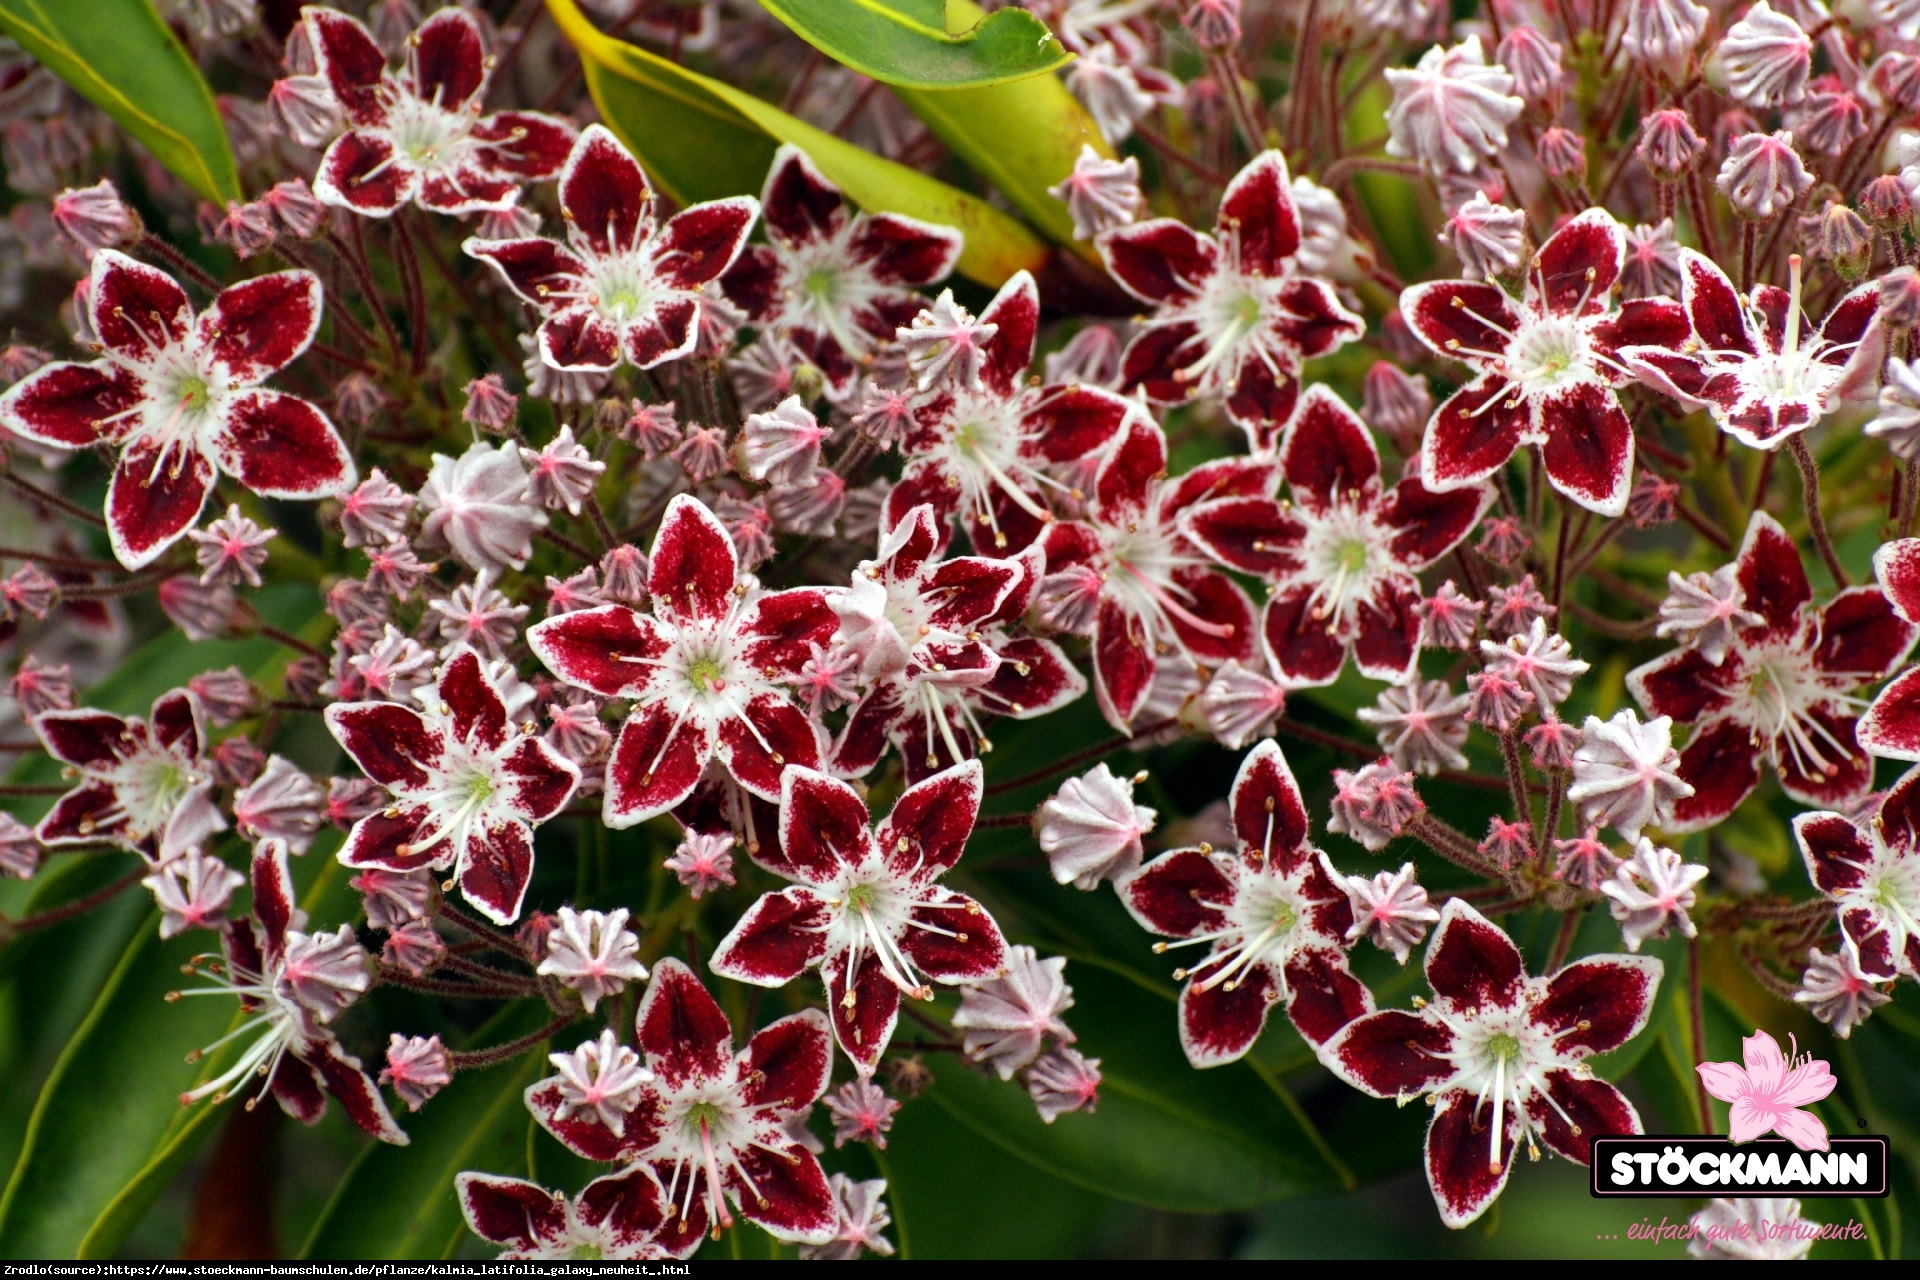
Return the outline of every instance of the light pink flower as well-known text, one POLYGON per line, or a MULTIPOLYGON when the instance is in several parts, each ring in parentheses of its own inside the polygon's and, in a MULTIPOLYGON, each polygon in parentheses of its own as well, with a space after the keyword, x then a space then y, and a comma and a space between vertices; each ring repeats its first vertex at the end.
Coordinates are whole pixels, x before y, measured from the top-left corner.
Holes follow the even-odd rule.
MULTIPOLYGON (((1828 1150, 1828 1136, 1823 1122, 1805 1107, 1828 1096, 1838 1084, 1826 1063, 1798 1053, 1784 1056, 1776 1040, 1763 1029, 1743 1040, 1744 1067, 1731 1063, 1700 1063, 1696 1068, 1708 1093, 1730 1104, 1729 1136, 1734 1143, 1748 1142, 1772 1131, 1804 1150, 1828 1150)), ((1798 1048, 1790 1035, 1790 1047, 1798 1048)))

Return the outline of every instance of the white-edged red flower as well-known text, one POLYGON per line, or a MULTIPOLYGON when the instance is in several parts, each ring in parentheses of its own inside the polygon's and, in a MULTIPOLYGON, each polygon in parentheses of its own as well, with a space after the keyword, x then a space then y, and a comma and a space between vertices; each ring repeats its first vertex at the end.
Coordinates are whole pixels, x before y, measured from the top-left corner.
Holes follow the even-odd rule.
POLYGON ((759 593, 741 575, 734 545, 719 521, 700 501, 683 493, 669 503, 648 560, 650 615, 616 604, 551 617, 528 630, 528 643, 558 679, 603 697, 625 699, 632 705, 607 764, 603 819, 609 827, 628 827, 672 808, 692 795, 710 761, 717 761, 735 782, 764 801, 778 801, 782 770, 789 766, 818 767, 825 753, 819 725, 796 705, 783 684, 797 682, 815 647, 828 644, 839 622, 822 587, 759 593))
POLYGON ((763 846, 758 860, 795 883, 794 887, 763 896, 716 947, 709 967, 718 974, 765 987, 782 986, 814 967, 822 973, 835 1038, 863 1074, 872 1075, 896 1025, 901 997, 931 999, 930 980, 952 985, 991 978, 1004 966, 1007 948, 999 928, 979 903, 938 883, 959 860, 979 812, 984 776, 978 761, 967 761, 906 789, 887 818, 873 827, 864 801, 850 785, 812 770, 790 766, 782 779, 778 854, 763 846))
POLYGON ((120 449, 104 508, 115 557, 130 569, 147 565, 196 524, 221 472, 264 497, 311 499, 344 494, 356 484, 355 464, 328 417, 306 400, 259 386, 306 350, 323 319, 322 283, 311 271, 285 271, 257 277, 224 290, 199 315, 173 276, 107 248, 95 253, 85 293, 88 316, 102 358, 90 363, 60 362, 44 366, 0 395, 0 426, 38 444, 71 451, 104 444, 120 449))
POLYGON ((836 397, 847 393, 879 344, 888 340, 927 304, 913 289, 942 281, 952 270, 964 244, 961 232, 891 213, 861 214, 799 148, 788 143, 778 150, 761 195, 761 214, 768 244, 748 246, 721 279, 721 288, 754 328, 778 333, 823 374, 836 397))
POLYGON ((594 124, 583 132, 567 158, 558 183, 560 205, 567 230, 567 243, 534 237, 506 240, 468 239, 465 252, 493 265, 510 287, 541 315, 537 345, 540 360, 564 372, 606 372, 625 362, 644 370, 691 352, 697 343, 704 300, 700 291, 735 264, 760 208, 752 197, 733 197, 690 206, 662 224, 656 219, 654 194, 640 165, 608 129, 594 124))
POLYGON ((60 797, 34 830, 35 837, 49 849, 102 842, 115 843, 156 858, 162 848, 185 848, 222 825, 204 796, 214 780, 211 761, 205 758, 205 716, 196 694, 178 689, 157 699, 147 720, 90 708, 47 711, 31 721, 49 755, 78 774, 76 786, 60 797), (202 830, 167 838, 183 821, 202 830))
POLYGON ((1834 903, 1840 929, 1862 975, 1872 982, 1885 982, 1899 976, 1920 980, 1920 771, 1909 772, 1888 793, 1876 817, 1860 826, 1838 813, 1821 812, 1797 814, 1792 824, 1812 883, 1834 903))
POLYGON ((221 994, 236 996, 247 1021, 238 1033, 253 1032, 246 1046, 225 1070, 180 1096, 183 1106, 211 1097, 218 1103, 237 1091, 257 1086, 261 1095, 271 1091, 286 1113, 308 1125, 324 1116, 330 1094, 358 1127, 381 1141, 406 1146, 409 1137, 397 1127, 378 1089, 357 1058, 346 1052, 325 1024, 370 985, 371 961, 344 926, 339 936, 305 934, 293 928, 297 906, 284 843, 268 840, 256 848, 251 866, 254 923, 230 922, 223 934, 224 967, 195 965, 194 976, 213 979, 215 986, 188 989, 182 995, 221 994))
POLYGON ((1129 345, 1123 360, 1124 385, 1159 403, 1176 404, 1196 395, 1222 401, 1229 415, 1246 430, 1256 452, 1270 451, 1298 401, 1300 366, 1365 335, 1365 322, 1342 304, 1332 286, 1300 269, 1301 221, 1292 196, 1286 162, 1280 151, 1265 151, 1239 172, 1223 193, 1213 237, 1171 219, 1154 219, 1106 232, 1095 242, 1109 270, 1129 293, 1156 308, 1129 345))
POLYGON ((1515 300, 1495 283, 1442 280, 1409 286, 1401 295, 1401 312, 1414 334, 1440 355, 1467 364, 1476 376, 1438 408, 1421 442, 1420 475, 1429 489, 1444 491, 1479 483, 1502 467, 1520 446, 1538 444, 1546 475, 1555 488, 1583 506, 1610 517, 1624 512, 1632 480, 1633 434, 1614 389, 1633 377, 1617 357, 1624 346, 1678 348, 1690 332, 1681 306, 1666 299, 1637 299, 1615 305, 1626 251, 1626 232, 1604 209, 1592 208, 1567 222, 1541 245, 1528 265, 1522 298, 1515 300))
POLYGON ((1720 428, 1752 448, 1770 450, 1817 424, 1844 400, 1872 397, 1885 352, 1877 283, 1871 281, 1842 296, 1816 328, 1802 309, 1800 258, 1791 258, 1790 290, 1762 284, 1744 299, 1719 264, 1689 248, 1681 249, 1681 298, 1693 336, 1676 348, 1665 341, 1652 348, 1626 347, 1619 355, 1644 381, 1692 408, 1705 408, 1720 428))
POLYGON ((518 918, 534 864, 533 828, 560 812, 579 784, 581 770, 533 733, 533 724, 515 725, 499 684, 474 650, 459 645, 441 669, 434 684, 418 693, 421 711, 393 702, 336 703, 325 710, 329 729, 366 775, 390 791, 391 805, 356 822, 338 856, 343 865, 405 873, 427 868, 437 871, 451 867, 466 899, 491 920, 506 925, 518 918))
POLYGON ((1425 1143, 1425 1170, 1443 1221, 1457 1230, 1477 1219, 1503 1190, 1521 1141, 1533 1155, 1541 1143, 1565 1158, 1587 1165, 1596 1135, 1639 1133, 1640 1120, 1630 1101, 1613 1085, 1594 1076, 1585 1059, 1621 1046, 1638 1034, 1648 1019, 1664 967, 1652 957, 1608 955, 1586 957, 1545 978, 1528 976, 1523 957, 1506 933, 1457 897, 1447 902, 1423 964, 1434 998, 1418 1011, 1384 1010, 1356 1020, 1326 1046, 1321 1057, 1340 1078, 1372 1096, 1405 1102, 1424 1093, 1434 1108, 1425 1143))
POLYGON ((1734 567, 1746 610, 1760 617, 1757 623, 1736 622, 1717 666, 1697 648, 1677 649, 1628 673, 1627 687, 1646 712, 1694 727, 1680 758, 1679 776, 1695 793, 1675 802, 1669 830, 1684 831, 1708 827, 1733 811, 1758 783, 1758 761, 1769 758, 1786 794, 1806 804, 1839 808, 1859 799, 1871 788, 1872 762, 1855 731, 1864 704, 1856 691, 1889 675, 1908 654, 1920 629, 1897 615, 1880 586, 1851 587, 1817 608, 1799 551, 1779 523, 1763 511, 1753 515, 1734 567))
POLYGON ((733 1226, 735 1212, 784 1240, 825 1244, 837 1224, 832 1192, 815 1156, 789 1133, 788 1124, 824 1094, 830 1075, 832 1039, 824 1015, 813 1009, 782 1018, 757 1032, 743 1050, 735 1052, 733 1025, 689 968, 669 957, 659 962, 636 1015, 636 1042, 652 1078, 638 1085, 637 1100, 617 1134, 590 1111, 565 1111, 559 1076, 529 1086, 525 1103, 536 1119, 565 1146, 586 1159, 650 1167, 665 1192, 666 1218, 657 1239, 670 1256, 687 1257, 697 1249, 708 1230, 733 1226))
POLYGON ((1221 571, 1187 533, 1182 517, 1205 500, 1228 497, 1271 497, 1279 472, 1274 462, 1233 457, 1206 463, 1177 478, 1167 477, 1167 437, 1152 421, 1137 417, 1101 461, 1082 517, 1050 525, 1044 541, 1048 572, 1035 598, 1041 618, 1057 629, 1091 635, 1096 695, 1107 720, 1124 733, 1150 699, 1160 657, 1177 653, 1195 668, 1217 667, 1230 659, 1249 660, 1254 652, 1254 608, 1243 590, 1221 571))
POLYGON ((1279 447, 1278 463, 1291 491, 1289 503, 1260 494, 1219 498, 1193 507, 1184 518, 1182 531, 1224 564, 1265 578, 1273 589, 1263 612, 1262 636, 1267 656, 1283 683, 1295 686, 1326 685, 1337 677, 1349 652, 1363 675, 1399 684, 1412 677, 1421 645, 1422 595, 1416 574, 1455 547, 1472 529, 1493 499, 1493 489, 1484 481, 1436 494, 1412 474, 1390 487, 1384 483, 1378 451, 1364 422, 1330 388, 1309 387, 1279 447))
POLYGON ((560 1260, 662 1259, 671 1256, 656 1240, 668 1214, 663 1190, 651 1168, 636 1166, 594 1179, 573 1198, 520 1179, 466 1171, 456 1177, 456 1190, 464 1217, 475 1236, 504 1247, 499 1259, 560 1260))
POLYGON ((1186 982, 1179 1000, 1180 1040, 1190 1062, 1201 1069, 1236 1060, 1253 1047, 1274 1004, 1281 1004, 1303 1037, 1318 1049, 1352 1020, 1373 1011, 1372 993, 1350 971, 1347 952, 1354 917, 1348 894, 1326 874, 1319 852, 1308 842, 1308 819, 1303 799, 1281 749, 1269 738, 1253 748, 1242 763, 1231 790, 1230 809, 1238 847, 1230 852, 1203 845, 1164 853, 1115 885, 1123 902, 1144 929, 1179 941, 1155 944, 1155 951, 1205 944, 1206 956, 1174 973, 1186 982))
POLYGON ((518 202, 522 183, 550 178, 560 169, 575 132, 564 118, 532 111, 483 112, 493 62, 480 21, 466 10, 449 5, 431 16, 406 39, 406 64, 396 73, 388 68, 386 55, 362 22, 336 10, 308 6, 302 13, 302 33, 345 129, 329 146, 311 183, 317 199, 367 216, 388 217, 410 202, 435 213, 456 214, 507 210, 518 202))
POLYGON ((878 557, 860 564, 847 588, 830 593, 830 603, 839 621, 834 651, 858 656, 854 673, 862 690, 830 755, 832 771, 850 777, 868 773, 892 743, 902 748, 912 777, 972 757, 985 741, 980 715, 1028 719, 1056 709, 1085 692, 1086 682, 1054 642, 1030 636, 1011 637, 1004 631, 1024 614, 1038 580, 1040 558, 1036 552, 1009 558, 967 557, 938 558, 942 529, 932 506, 917 506, 881 538, 878 557))
MULTIPOLYGON (((887 525, 899 524, 916 505, 931 504, 938 515, 944 546, 949 520, 958 520, 979 553, 1011 555, 1031 545, 1053 518, 1049 491, 1073 494, 1073 485, 1053 474, 1062 470, 1084 475, 1084 467, 1121 433, 1129 420, 1144 417, 1138 405, 1108 390, 1088 385, 1031 385, 1026 381, 1038 334, 1041 302, 1033 276, 1021 270, 1003 285, 976 323, 927 329, 942 334, 930 349, 948 370, 913 406, 901 449, 909 462, 886 500, 887 525), (968 344, 963 361, 955 346, 963 337, 968 344)), ((934 307, 952 306, 945 294, 934 307)))

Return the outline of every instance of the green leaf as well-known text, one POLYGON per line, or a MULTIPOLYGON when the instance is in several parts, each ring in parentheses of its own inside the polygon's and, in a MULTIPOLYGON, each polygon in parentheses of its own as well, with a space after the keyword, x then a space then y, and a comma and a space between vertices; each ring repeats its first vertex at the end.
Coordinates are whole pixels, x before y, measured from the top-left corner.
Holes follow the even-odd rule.
POLYGON ((1294 1195, 1352 1187, 1351 1176, 1278 1080, 1250 1061, 1196 1073, 1178 1045, 1174 1003, 1115 974, 1081 964, 1069 964, 1075 995, 1073 1018, 1080 1052, 1099 1061, 1103 1078, 1097 1112, 1062 1116, 1044 1125, 1024 1088, 956 1064, 942 1069, 926 1097, 974 1133, 1059 1179, 1112 1198, 1184 1212, 1230 1212, 1294 1195))
MULTIPOLYGON (((372 1142, 352 1163, 300 1252, 303 1258, 397 1259, 447 1256, 466 1229, 452 1184, 460 1172, 474 1169, 515 1176, 525 1168, 528 1120, 521 1094, 547 1067, 544 1053, 535 1048, 504 1064, 462 1072, 418 1113, 400 1117, 412 1140, 404 1147, 372 1142)), ((504 1009, 473 1036, 475 1045, 500 1044, 537 1030, 552 1016, 540 1002, 521 1001, 504 1009)))
POLYGON ((974 6, 941 0, 761 0, 762 7, 823 53, 857 72, 893 86, 933 89, 958 89, 995 85, 1049 72, 1067 63, 1072 57, 1038 17, 1021 8, 1006 8, 984 17, 974 6))
POLYGON ((210 91, 195 64, 147 0, 0 0, 0 28, 55 74, 108 113, 161 162, 200 195, 221 204, 243 198, 228 139, 210 91))
MULTIPOLYGON (((76 1257, 106 1210, 182 1124, 198 1126, 205 1116, 184 1115, 178 1096, 193 1085, 204 1069, 185 1062, 187 1052, 215 1041, 234 1019, 233 1003, 214 999, 166 1003, 165 994, 180 985, 180 969, 207 941, 191 932, 164 942, 157 937, 158 916, 149 916, 53 1069, 31 1117, 22 1150, 0 1203, 0 1255, 15 1258, 76 1257)), ((117 1241, 99 1240, 109 1254, 117 1241)))
POLYGON ((913 169, 879 157, 796 118, 754 96, 597 31, 572 0, 547 0, 549 10, 582 59, 587 85, 605 121, 638 158, 665 193, 682 205, 736 194, 759 194, 778 143, 794 143, 858 206, 871 212, 891 212, 958 228, 966 237, 958 269, 966 277, 996 287, 1019 270, 1041 271, 1052 252, 1040 238, 1014 218, 980 199, 913 169))

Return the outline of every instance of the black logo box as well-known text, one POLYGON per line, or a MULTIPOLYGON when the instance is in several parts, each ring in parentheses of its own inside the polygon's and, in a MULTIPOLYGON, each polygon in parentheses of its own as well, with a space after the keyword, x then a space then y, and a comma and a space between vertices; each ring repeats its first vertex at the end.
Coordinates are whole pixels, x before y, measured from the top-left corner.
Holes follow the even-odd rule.
POLYGON ((1705 1197, 1885 1198, 1888 1194, 1888 1139, 1883 1136, 1832 1137, 1829 1152, 1806 1152, 1779 1138, 1736 1144, 1722 1136, 1598 1136, 1592 1142, 1590 1195, 1602 1198, 1694 1198, 1705 1197), (1805 1169, 1807 1179, 1785 1176, 1805 1169))

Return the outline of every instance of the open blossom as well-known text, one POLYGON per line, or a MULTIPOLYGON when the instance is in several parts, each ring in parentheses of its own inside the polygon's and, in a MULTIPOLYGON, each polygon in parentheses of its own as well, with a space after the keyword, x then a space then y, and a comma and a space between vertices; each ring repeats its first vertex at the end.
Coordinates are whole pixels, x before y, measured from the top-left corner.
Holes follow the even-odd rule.
POLYGON ((1425 1171, 1442 1219, 1451 1228, 1476 1220, 1502 1192, 1522 1140, 1532 1152, 1537 1141, 1575 1163, 1589 1164, 1594 1135, 1640 1133, 1640 1119, 1626 1096, 1583 1064, 1589 1056, 1616 1048, 1637 1034, 1649 1018, 1663 966, 1651 957, 1589 956, 1545 977, 1527 976, 1522 955, 1506 933, 1458 898, 1448 901, 1425 956, 1425 975, 1435 997, 1417 1013, 1386 1010, 1355 1020, 1326 1046, 1321 1057, 1342 1080, 1376 1097, 1407 1100, 1424 1093, 1435 1100, 1425 1146, 1425 1171))
POLYGON ((1363 421, 1332 392, 1317 386, 1307 390, 1278 450, 1278 467, 1288 484, 1292 502, 1284 504, 1265 494, 1220 497, 1197 506, 1184 516, 1183 531, 1223 564, 1267 578, 1272 591, 1262 617, 1262 639, 1271 667, 1291 685, 1325 685, 1336 679, 1349 652, 1364 675, 1399 683, 1411 678, 1421 645, 1420 586, 1415 575, 1461 542, 1494 498, 1485 483, 1435 494, 1416 475, 1386 486, 1377 449, 1363 421))
POLYGON ((669 957, 658 964, 636 1015, 636 1041, 646 1073, 618 1131, 591 1112, 568 1107, 565 1077, 550 1077, 529 1087, 526 1104, 536 1119, 566 1147, 591 1161, 617 1161, 651 1170, 677 1210, 661 1230, 660 1242, 673 1257, 689 1257, 709 1231, 732 1227, 736 1213, 784 1240, 824 1243, 831 1238, 836 1220, 832 1192, 816 1158, 787 1131, 792 1118, 822 1097, 829 1079, 832 1043, 824 1014, 815 1009, 787 1016, 759 1030, 743 1050, 735 1051, 731 1022, 687 966, 669 957))
POLYGON ((782 684, 796 679, 814 644, 826 644, 838 623, 825 590, 811 587, 764 593, 747 588, 732 541, 713 513, 690 495, 680 494, 669 503, 648 559, 650 615, 616 604, 550 617, 527 632, 528 643, 557 678, 599 696, 629 700, 631 707, 608 764, 603 820, 611 827, 627 827, 675 807, 691 796, 710 760, 718 762, 736 782, 765 801, 779 798, 781 771, 788 766, 818 767, 823 753, 822 732, 792 701, 782 684))
POLYGON ((635 159, 604 126, 592 125, 581 134, 559 175, 559 198, 567 230, 567 243, 537 238, 466 241, 466 253, 492 264, 512 289, 541 315, 537 349, 542 362, 560 372, 605 372, 624 362, 645 370, 693 351, 706 301, 700 290, 723 274, 740 253, 760 207, 752 197, 735 197, 689 206, 662 225, 657 219, 652 188, 635 159))
POLYGON ((759 860, 795 885, 763 896, 716 947, 709 966, 716 973, 758 986, 780 987, 816 967, 825 983, 834 1037, 863 1074, 871 1075, 893 1032, 902 998, 931 999, 930 979, 951 985, 982 981, 1006 968, 1007 947, 996 924, 977 902, 938 883, 962 855, 979 809, 984 778, 978 761, 968 761, 908 788, 877 828, 871 826, 865 801, 846 783, 802 767, 789 767, 782 776, 778 859, 763 845, 759 860))
POLYGON ((861 213, 798 147, 787 144, 777 152, 761 192, 760 207, 767 244, 746 246, 719 281, 727 299, 744 312, 748 323, 763 332, 777 334, 822 375, 836 398, 851 391, 862 364, 902 325, 909 324, 925 304, 915 290, 941 281, 952 271, 963 244, 960 232, 892 213, 861 213))
POLYGON ((1698 649, 1678 649, 1629 672, 1626 686, 1646 712, 1694 727, 1681 756, 1679 775, 1695 792, 1676 803, 1671 831, 1698 830, 1724 818, 1759 784, 1758 760, 1769 758, 1785 792, 1803 803, 1833 807, 1857 799, 1871 787, 1871 761, 1855 732, 1862 703, 1854 691, 1898 668, 1920 631, 1897 615, 1878 585, 1849 588, 1818 608, 1798 549, 1773 517, 1761 511, 1753 516, 1733 568, 1747 609, 1761 621, 1736 626, 1720 663, 1710 663, 1698 649))
POLYGON ((1214 235, 1206 236, 1172 219, 1155 219, 1106 232, 1096 241, 1103 260, 1124 289, 1157 309, 1129 344, 1124 359, 1125 386, 1158 403, 1177 404, 1195 395, 1221 401, 1260 453, 1271 451, 1300 398, 1300 365, 1363 336, 1364 324, 1340 302, 1330 284, 1304 272, 1297 258, 1302 244, 1300 215, 1292 197, 1286 162, 1279 151, 1266 151, 1237 173, 1222 197, 1214 235))
POLYGON ((1207 945, 1207 955, 1174 973, 1184 983, 1178 1013, 1181 1044, 1193 1066, 1208 1067, 1239 1059, 1254 1045, 1274 1004, 1280 1004, 1309 1043, 1323 1046, 1343 1025, 1372 1009, 1372 993, 1349 971, 1346 935, 1354 920, 1347 896, 1327 876, 1317 850, 1307 841, 1308 821, 1303 798, 1280 749, 1269 738, 1246 756, 1232 786, 1231 813, 1237 848, 1217 851, 1206 845, 1164 853, 1115 886, 1130 913, 1145 929, 1177 941, 1154 944, 1156 953, 1184 946, 1207 945))
POLYGON ((210 770, 204 756, 206 741, 203 712, 195 695, 179 689, 157 699, 147 720, 87 708, 44 712, 33 720, 33 727, 49 754, 78 773, 76 786, 58 799, 35 829, 36 839, 51 848, 106 841, 153 855, 162 844, 198 844, 198 837, 170 838, 183 819, 210 813, 209 833, 223 825, 206 805, 188 806, 189 798, 210 788, 210 770))
POLYGON ((1015 946, 1008 950, 1001 975, 963 988, 960 1007, 953 1016, 953 1026, 963 1032, 962 1047, 968 1058, 991 1065, 1004 1081, 1039 1056, 1048 1036, 1059 1042, 1071 1042, 1076 1038, 1060 1016, 1073 1004, 1071 987, 1064 981, 1065 958, 1055 957, 1042 960, 1031 947, 1015 946))
POLYGON ((326 708, 327 726, 369 778, 389 789, 393 805, 356 823, 338 857, 346 866, 409 872, 425 867, 441 870, 451 867, 465 897, 493 922, 507 924, 518 918, 533 868, 533 827, 560 812, 579 784, 580 770, 536 736, 513 725, 502 688, 473 650, 461 647, 450 656, 418 711, 394 702, 337 703, 326 708))
POLYGON ((639 937, 625 926, 630 914, 624 907, 609 912, 581 911, 562 905, 547 939, 547 952, 535 972, 559 978, 562 984, 578 992, 588 1013, 592 1013, 598 1001, 619 993, 630 983, 646 980, 647 969, 638 959, 639 937))
POLYGON ((1734 1143, 1749 1142, 1770 1132, 1779 1134, 1802 1150, 1827 1151, 1830 1144, 1825 1124, 1809 1107, 1831 1094, 1838 1084, 1827 1064, 1808 1055, 1784 1055, 1776 1040, 1763 1030, 1743 1039, 1743 1066, 1724 1062, 1701 1063, 1696 1067, 1703 1087, 1713 1096, 1730 1104, 1728 1137, 1734 1143))
POLYGON ((1793 826, 1813 886, 1833 902, 1845 949, 1857 960, 1858 971, 1874 983, 1901 977, 1920 980, 1920 807, 1920 771, 1909 772, 1889 792, 1873 819, 1858 826, 1838 812, 1796 814, 1793 826))
POLYGON ((1680 757, 1671 744, 1671 720, 1662 716, 1643 723, 1630 708, 1605 721, 1588 715, 1572 758, 1573 781, 1566 795, 1578 805, 1583 823, 1612 827, 1627 840, 1638 840, 1643 827, 1671 822, 1676 802, 1694 795, 1694 788, 1679 775, 1680 757))
POLYGON ((1697 927, 1689 915, 1696 899, 1695 885, 1709 874, 1708 867, 1686 863, 1677 852, 1654 845, 1650 839, 1640 836, 1634 855, 1618 866, 1613 879, 1599 886, 1601 894, 1608 898, 1611 912, 1620 925, 1630 951, 1637 952, 1647 939, 1667 936, 1669 929, 1676 929, 1686 938, 1696 937, 1697 927))
POLYGON ((1139 866, 1142 855, 1142 837, 1153 829, 1157 811, 1133 802, 1133 787, 1147 776, 1142 774, 1130 779, 1113 775, 1104 761, 1080 777, 1069 779, 1041 805, 1035 817, 1036 838, 1042 851, 1047 854, 1054 879, 1063 884, 1072 882, 1077 888, 1091 890, 1103 880, 1119 880, 1139 866))
POLYGON ((1687 334, 1687 317, 1678 304, 1665 299, 1613 300, 1625 261, 1625 231, 1606 210, 1595 207, 1564 223, 1532 256, 1518 301, 1495 284, 1444 280, 1411 286, 1401 294, 1401 312, 1413 332, 1439 355, 1466 363, 1476 376, 1441 406, 1428 426, 1421 450, 1420 480, 1438 493, 1480 484, 1524 444, 1539 445, 1546 475, 1557 490, 1601 515, 1619 515, 1625 508, 1633 471, 1633 431, 1614 389, 1631 378, 1616 355, 1624 346, 1675 347, 1687 334))
MULTIPOLYGON (((552 177, 559 169, 574 135, 571 124, 559 117, 525 110, 482 114, 493 62, 480 21, 465 10, 451 6, 440 10, 406 38, 406 63, 398 74, 388 69, 385 53, 358 19, 328 8, 309 7, 302 11, 302 35, 345 129, 322 156, 312 189, 319 200, 366 216, 389 217, 409 202, 436 213, 460 214, 509 208, 520 198, 522 182, 552 177)), ((301 132, 314 139, 327 109, 313 104, 301 132)), ((298 118, 290 103, 283 106, 283 118, 298 118)))
POLYGON ((1348 895, 1354 920, 1346 935, 1349 943, 1365 936, 1382 950, 1390 951, 1398 963, 1405 964, 1412 948, 1425 938, 1428 927, 1440 919, 1440 913, 1430 903, 1424 888, 1417 883, 1414 865, 1406 862, 1397 872, 1382 871, 1371 878, 1359 875, 1337 875, 1329 863, 1326 870, 1348 895))
POLYGON ((1387 154, 1418 161, 1432 171, 1472 172, 1482 160, 1499 152, 1507 143, 1507 126, 1521 116, 1525 103, 1513 94, 1515 78, 1497 62, 1489 64, 1477 34, 1450 48, 1436 45, 1427 50, 1413 69, 1389 68, 1385 74, 1394 98, 1386 116, 1390 131, 1387 154))
POLYGON ((108 248, 95 253, 86 287, 87 315, 103 357, 88 364, 60 362, 44 366, 0 395, 0 426, 38 444, 69 451, 105 444, 120 451, 104 504, 109 536, 116 557, 130 569, 150 564, 196 523, 222 472, 263 497, 311 499, 346 493, 356 482, 355 464, 331 422, 312 403, 259 385, 305 352, 322 322, 322 286, 310 271, 284 271, 249 279, 223 291, 199 314, 175 278, 108 248))

